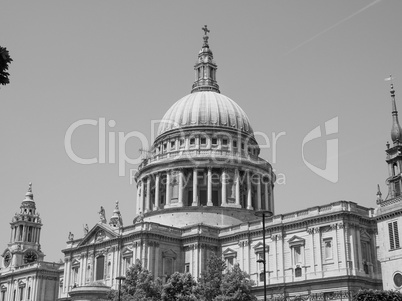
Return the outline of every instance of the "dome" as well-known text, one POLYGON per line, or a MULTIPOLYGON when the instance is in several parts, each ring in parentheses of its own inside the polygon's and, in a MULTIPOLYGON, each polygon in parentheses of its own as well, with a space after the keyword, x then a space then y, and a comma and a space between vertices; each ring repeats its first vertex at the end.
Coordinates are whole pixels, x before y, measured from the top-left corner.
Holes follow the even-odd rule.
POLYGON ((246 113, 240 107, 240 106, 231 99, 219 93, 211 91, 201 91, 199 92, 194 92, 182 98, 174 104, 165 114, 158 128, 158 136, 163 134, 168 131, 179 128, 183 128, 203 126, 229 128, 253 135, 253 131, 246 113))

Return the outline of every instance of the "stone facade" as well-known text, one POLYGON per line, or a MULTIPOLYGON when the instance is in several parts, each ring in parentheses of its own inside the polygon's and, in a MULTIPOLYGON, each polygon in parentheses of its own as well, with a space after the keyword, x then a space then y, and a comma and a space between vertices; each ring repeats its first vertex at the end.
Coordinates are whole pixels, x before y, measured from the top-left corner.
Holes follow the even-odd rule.
MULTIPOLYGON (((114 289, 118 288, 117 276, 124 275, 127 268, 138 259, 155 276, 165 281, 173 272, 189 272, 197 279, 205 269, 208 259, 213 252, 223 257, 229 269, 237 262, 255 283, 254 293, 262 299, 264 273, 259 259, 263 259, 262 222, 255 212, 262 210, 268 210, 274 213, 274 185, 276 178, 270 163, 259 157, 260 150, 247 115, 234 101, 221 94, 216 79, 217 67, 206 35, 195 66, 195 82, 191 93, 174 104, 164 116, 158 130, 158 135, 135 175, 137 186, 137 214, 132 224, 124 226, 118 204, 108 224, 102 207, 100 213, 100 221, 80 239, 71 238, 63 251, 65 259, 58 300, 69 300, 69 293, 78 287, 84 287, 95 281, 101 281, 114 289)), ((268 294, 272 298, 280 300, 300 298, 342 300, 351 300, 351 292, 364 288, 381 288, 381 274, 376 251, 376 237, 377 229, 373 209, 362 207, 353 202, 339 201, 325 206, 315 207, 282 215, 274 215, 266 219, 266 258, 268 294)))
POLYGON ((20 207, 20 212, 15 214, 10 224, 11 228, 10 242, 2 255, 3 259, 1 263, 0 276, 0 301, 18 300, 51 301, 56 299, 58 295, 58 291, 60 268, 61 264, 47 262, 43 261, 45 256, 40 247, 40 236, 42 224, 40 216, 36 211, 36 206, 33 197, 31 184, 25 198, 20 207))

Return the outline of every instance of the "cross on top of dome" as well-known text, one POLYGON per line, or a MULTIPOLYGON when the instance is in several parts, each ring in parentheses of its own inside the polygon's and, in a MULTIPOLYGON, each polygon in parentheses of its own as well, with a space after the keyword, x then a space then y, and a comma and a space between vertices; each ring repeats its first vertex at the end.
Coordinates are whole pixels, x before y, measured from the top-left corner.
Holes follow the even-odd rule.
POLYGON ((206 34, 210 32, 210 31, 207 27, 207 25, 203 25, 205 26, 201 29, 203 30, 205 35, 208 35, 206 34))

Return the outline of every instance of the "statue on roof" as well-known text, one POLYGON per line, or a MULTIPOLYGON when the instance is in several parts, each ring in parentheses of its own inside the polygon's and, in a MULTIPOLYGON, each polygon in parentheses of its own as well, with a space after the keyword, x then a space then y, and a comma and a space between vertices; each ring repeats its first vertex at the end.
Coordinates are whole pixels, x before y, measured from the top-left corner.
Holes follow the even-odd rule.
POLYGON ((99 212, 100 217, 100 221, 103 223, 106 223, 105 211, 102 205, 99 212))
POLYGON ((87 235, 89 231, 89 229, 88 224, 85 224, 84 229, 84 235, 87 235))
POLYGON ((138 223, 143 222, 144 218, 144 214, 141 212, 140 211, 139 215, 138 215, 134 218, 133 223, 134 224, 138 223))

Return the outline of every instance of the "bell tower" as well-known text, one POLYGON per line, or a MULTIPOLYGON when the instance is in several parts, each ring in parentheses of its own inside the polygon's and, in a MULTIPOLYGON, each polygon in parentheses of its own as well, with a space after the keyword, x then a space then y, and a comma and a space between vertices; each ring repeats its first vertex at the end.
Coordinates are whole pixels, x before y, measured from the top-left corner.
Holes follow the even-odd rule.
POLYGON ((15 214, 10 224, 11 226, 11 231, 10 242, 7 249, 3 252, 3 264, 5 268, 10 267, 14 267, 32 263, 43 260, 44 256, 40 248, 40 236, 42 225, 40 216, 36 209, 36 205, 33 199, 32 184, 30 183, 27 193, 25 195, 25 199, 21 202, 20 211, 15 214))
POLYGON ((391 93, 392 115, 392 119, 391 138, 393 143, 392 146, 387 141, 386 157, 386 161, 388 164, 388 168, 389 176, 387 179, 388 190, 389 188, 387 199, 395 198, 401 195, 401 182, 402 160, 402 130, 398 118, 398 112, 396 107, 395 92, 393 84, 391 84, 391 88, 390 93, 391 93))

